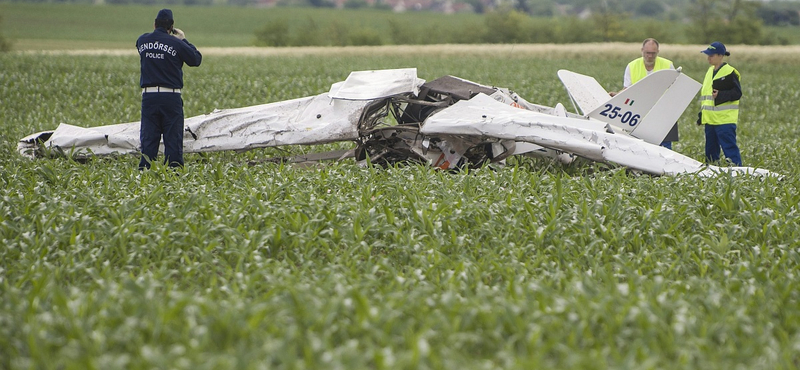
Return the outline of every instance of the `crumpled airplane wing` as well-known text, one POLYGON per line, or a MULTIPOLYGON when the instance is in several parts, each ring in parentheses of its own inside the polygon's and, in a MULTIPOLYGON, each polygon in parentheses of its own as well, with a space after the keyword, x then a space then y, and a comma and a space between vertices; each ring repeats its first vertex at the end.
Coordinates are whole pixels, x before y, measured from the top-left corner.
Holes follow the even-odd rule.
POLYGON ((403 94, 410 93, 416 96, 419 92, 419 88, 425 81, 417 78, 417 72, 416 68, 404 68, 402 69, 376 70, 351 72, 345 81, 333 85, 329 92, 330 97, 334 99, 353 100, 371 100, 403 94))
MULTIPOLYGON (((347 140, 355 140, 358 136, 358 122, 362 111, 369 101, 357 101, 333 100, 326 93, 315 96, 236 109, 217 110, 208 114, 187 118, 184 125, 184 153, 230 150, 244 150, 283 145, 316 144, 347 140)), ((43 144, 45 148, 63 153, 68 153, 77 158, 106 155, 138 154, 140 149, 139 129, 140 121, 128 123, 87 128, 61 123, 55 131, 34 134, 20 140, 17 150, 24 155, 33 156, 41 137, 50 134, 43 144)))
POLYGON ((357 127, 361 112, 369 102, 363 101, 348 101, 331 99, 326 93, 315 96, 250 107, 226 110, 217 110, 209 114, 191 118, 185 122, 184 152, 203 152, 229 150, 244 150, 285 145, 307 145, 349 140, 355 140, 358 136, 357 127))
POLYGON ((731 168, 707 167, 700 162, 663 147, 655 145, 622 133, 610 131, 604 123, 568 117, 552 116, 516 108, 498 102, 482 93, 469 100, 463 100, 430 116, 424 123, 420 130, 424 135, 476 136, 533 143, 547 148, 559 150, 600 162, 617 164, 636 170, 655 175, 674 175, 686 173, 695 173, 708 176, 727 171, 766 174, 770 172, 745 167, 739 168, 731 168))
MULTIPOLYGON (((363 110, 376 99, 404 94, 416 94, 424 81, 417 78, 415 68, 391 70, 352 72, 346 81, 332 85, 330 92, 308 97, 235 109, 216 110, 208 114, 187 118, 184 123, 184 153, 232 150, 240 150, 287 145, 310 145, 341 141, 354 140, 359 137, 358 126, 363 110)), ((137 154, 140 149, 139 130, 140 122, 127 123, 87 128, 61 123, 55 131, 37 133, 21 139, 17 151, 26 156, 35 156, 41 141, 42 147, 78 158, 114 154, 137 154)))

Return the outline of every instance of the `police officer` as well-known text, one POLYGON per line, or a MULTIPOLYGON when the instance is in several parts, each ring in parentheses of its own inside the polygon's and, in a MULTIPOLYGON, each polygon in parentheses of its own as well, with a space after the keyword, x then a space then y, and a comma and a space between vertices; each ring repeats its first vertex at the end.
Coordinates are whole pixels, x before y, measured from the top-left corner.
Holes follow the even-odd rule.
POLYGON ((723 43, 714 42, 701 52, 707 55, 710 66, 705 76, 701 90, 701 109, 697 123, 705 126, 705 155, 707 161, 715 162, 720 160, 720 148, 730 162, 738 166, 742 165, 741 157, 736 138, 736 130, 739 114, 739 100, 742 95, 740 80, 740 73, 733 67, 723 61, 723 57, 730 55, 723 43))
POLYGON ((174 28, 173 12, 169 9, 162 9, 158 13, 154 23, 154 31, 140 36, 135 44, 140 56, 142 97, 140 138, 142 155, 139 166, 139 170, 151 167, 149 163, 156 158, 162 135, 164 144, 165 163, 172 167, 182 167, 184 163, 183 156, 183 141, 184 121, 183 102, 180 91, 183 87, 183 76, 182 67, 184 63, 193 67, 200 66, 202 56, 195 46, 186 40, 182 30, 174 28))
MULTIPOLYGON (((626 67, 623 77, 623 90, 652 73, 659 70, 670 69, 675 69, 671 60, 658 56, 660 43, 655 38, 648 38, 643 41, 641 50, 642 57, 632 60, 626 67)), ((679 138, 677 121, 661 145, 672 150, 672 141, 677 141, 679 138)), ((610 95, 613 96, 618 92, 611 92, 610 95)))

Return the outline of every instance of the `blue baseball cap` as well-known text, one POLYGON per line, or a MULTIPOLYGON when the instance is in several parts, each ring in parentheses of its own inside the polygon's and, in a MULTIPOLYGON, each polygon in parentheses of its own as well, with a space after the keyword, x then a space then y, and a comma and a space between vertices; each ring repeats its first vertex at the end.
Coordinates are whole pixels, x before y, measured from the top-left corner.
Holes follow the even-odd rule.
POLYGON ((173 20, 173 14, 171 10, 169 9, 163 9, 159 11, 157 15, 156 20, 173 20))
POLYGON ((712 55, 717 54, 729 56, 730 54, 726 49, 725 45, 720 42, 716 41, 707 46, 709 47, 708 48, 700 52, 708 55, 712 55))

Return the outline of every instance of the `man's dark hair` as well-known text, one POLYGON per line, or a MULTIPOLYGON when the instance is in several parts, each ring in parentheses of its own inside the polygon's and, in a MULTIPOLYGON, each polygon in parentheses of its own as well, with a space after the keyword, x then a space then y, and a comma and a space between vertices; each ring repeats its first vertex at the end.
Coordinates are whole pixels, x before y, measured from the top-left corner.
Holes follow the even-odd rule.
POLYGON ((174 22, 174 20, 170 19, 156 19, 155 22, 155 26, 160 28, 169 29, 173 26, 174 22))

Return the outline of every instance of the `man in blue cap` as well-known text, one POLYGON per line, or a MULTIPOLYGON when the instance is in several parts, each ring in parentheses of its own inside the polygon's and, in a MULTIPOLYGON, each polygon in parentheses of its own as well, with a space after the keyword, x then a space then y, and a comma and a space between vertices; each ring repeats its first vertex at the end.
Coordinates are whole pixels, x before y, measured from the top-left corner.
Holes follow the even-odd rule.
POLYGON ((737 145, 736 131, 739 115, 739 101, 742 95, 739 71, 723 61, 724 56, 730 55, 723 43, 714 42, 701 52, 707 55, 710 66, 705 76, 701 90, 701 110, 698 115, 697 124, 705 126, 705 152, 706 160, 710 162, 720 161, 720 148, 730 162, 738 166, 742 166, 740 151, 737 145))
POLYGON ((181 95, 183 84, 183 76, 182 67, 184 63, 193 67, 199 66, 202 60, 202 55, 185 37, 184 32, 173 27, 173 12, 169 9, 163 9, 158 12, 154 24, 154 31, 140 36, 135 44, 140 55, 142 98, 140 136, 142 157, 138 169, 149 168, 151 163, 157 156, 162 135, 164 144, 165 163, 172 167, 182 167, 184 163, 183 156, 183 140, 184 122, 183 101, 181 95))

